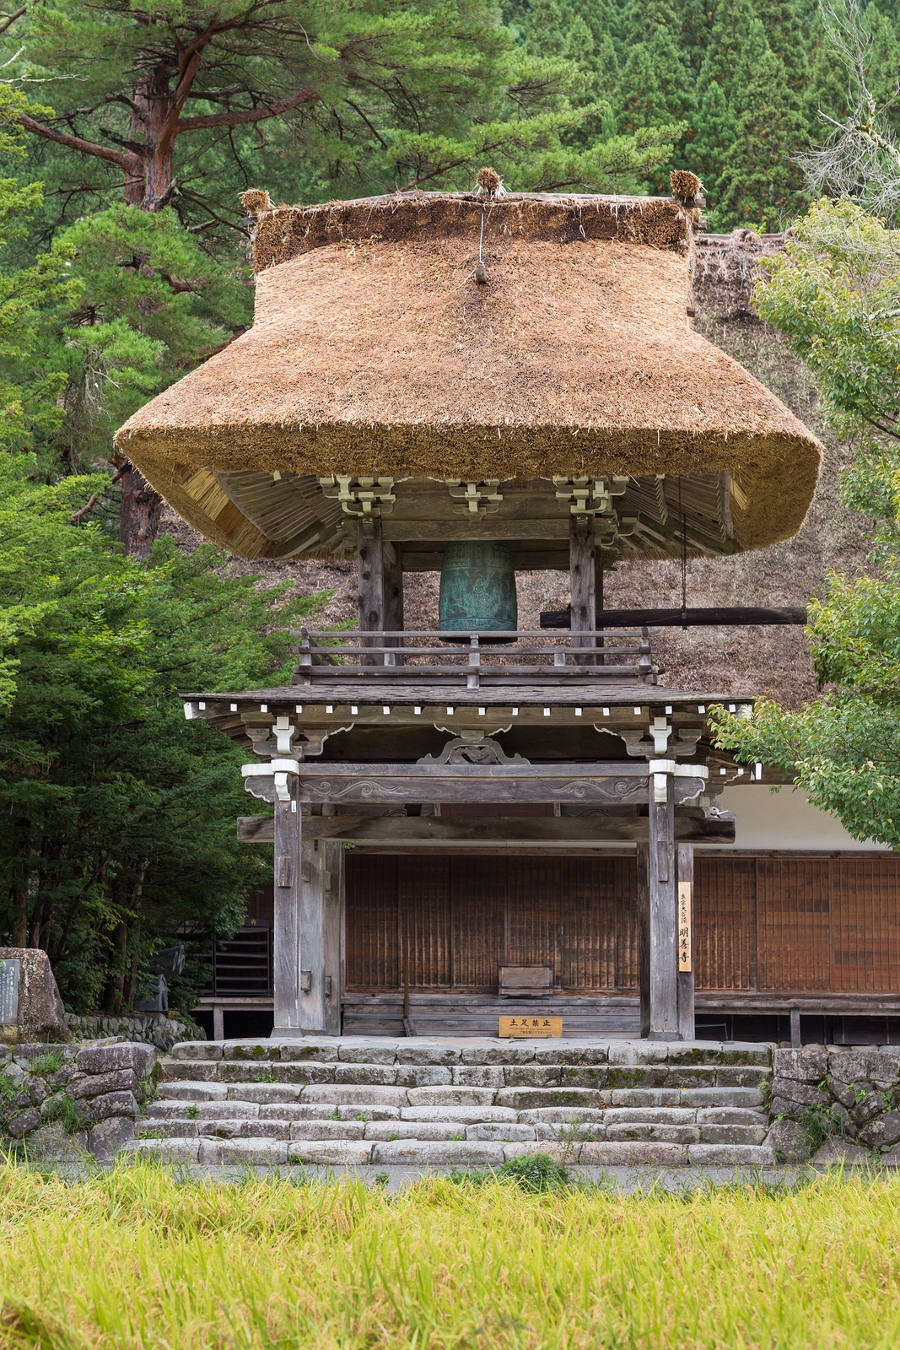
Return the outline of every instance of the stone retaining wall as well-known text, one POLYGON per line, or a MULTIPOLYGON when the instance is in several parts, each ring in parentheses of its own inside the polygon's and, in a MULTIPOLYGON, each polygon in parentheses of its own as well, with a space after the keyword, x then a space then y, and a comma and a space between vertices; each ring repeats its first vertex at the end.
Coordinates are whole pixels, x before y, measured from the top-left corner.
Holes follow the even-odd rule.
POLYGON ((152 1045, 118 1040, 68 1045, 20 1044, 11 1048, 0 1047, 0 1152, 23 1148, 32 1160, 76 1158, 87 1152, 105 1161, 134 1136, 135 1122, 145 1101, 155 1093, 157 1051, 152 1045))
POLYGON ((186 1041, 205 1040, 205 1032, 191 1019, 183 1015, 173 1016, 162 1013, 138 1013, 116 1016, 67 1014, 67 1023, 74 1036, 80 1039, 118 1037, 124 1036, 127 1040, 146 1042, 165 1052, 169 1052, 175 1044, 186 1041))
POLYGON ((798 1050, 776 1049, 773 1055, 773 1076, 768 1107, 772 1125, 770 1140, 779 1161, 864 1161, 900 1163, 900 1045, 875 1048, 840 1048, 821 1046, 808 1046, 798 1050))

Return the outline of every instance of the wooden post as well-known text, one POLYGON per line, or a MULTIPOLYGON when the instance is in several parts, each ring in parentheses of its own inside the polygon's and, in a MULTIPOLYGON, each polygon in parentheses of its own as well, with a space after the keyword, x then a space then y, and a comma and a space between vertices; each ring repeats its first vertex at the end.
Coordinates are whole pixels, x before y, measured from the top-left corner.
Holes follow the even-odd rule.
MULTIPOLYGON (((358 599, 359 627, 361 632, 378 634, 383 633, 385 626, 385 587, 383 534, 381 517, 375 512, 358 523, 358 599)), ((362 664, 384 664, 382 655, 374 655, 360 658, 362 664)), ((365 639, 361 639, 361 645, 365 645, 365 639)))
POLYGON ((642 986, 642 1033, 652 1040, 676 1040, 680 1038, 678 1018, 676 922, 676 860, 674 836, 674 798, 671 774, 649 775, 649 842, 646 853, 639 852, 639 864, 645 859, 646 877, 640 884, 640 894, 646 893, 645 914, 640 922, 647 928, 644 943, 646 973, 642 986), (663 800, 657 802, 656 781, 661 776, 664 788, 663 800))
POLYGON ((301 876, 302 882, 300 907, 299 976, 299 1029, 304 1033, 340 1034, 340 870, 342 865, 341 846, 332 842, 307 838, 303 844, 301 876))
MULTIPOLYGON (((572 647, 593 645, 595 639, 577 635, 594 631, 596 624, 596 572, 593 516, 571 514, 570 519, 570 570, 572 647)), ((582 664, 593 664, 593 656, 576 656, 575 660, 582 664)))
MULTIPOLYGON (((382 553, 382 559, 384 602, 384 630, 398 632, 403 631, 403 580, 397 544, 384 543, 382 553)), ((386 654, 385 664, 398 665, 402 663, 401 655, 386 654)), ((402 644, 402 638, 386 639, 388 645, 399 648, 402 644)))
POLYGON ((276 801, 274 815, 274 898, 273 955, 274 1035, 297 1030, 300 1026, 300 920, 302 820, 296 782, 292 782, 290 801, 276 801))
POLYGON ((679 843, 676 848, 677 868, 677 888, 678 960, 677 983, 678 1007, 678 1027, 682 1040, 695 1040, 695 984, 693 950, 694 864, 694 849, 692 843, 679 843))
POLYGON ((642 1038, 648 1038, 651 1022, 650 991, 650 943, 649 922, 650 911, 649 888, 649 844, 639 843, 637 847, 637 926, 638 978, 640 1002, 640 1033, 642 1038))

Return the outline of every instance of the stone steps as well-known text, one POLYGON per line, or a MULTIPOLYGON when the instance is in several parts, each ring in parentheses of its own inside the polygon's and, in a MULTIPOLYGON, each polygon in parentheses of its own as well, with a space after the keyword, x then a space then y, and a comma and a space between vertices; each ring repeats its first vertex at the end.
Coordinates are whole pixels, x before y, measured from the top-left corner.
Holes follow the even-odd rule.
POLYGON ((216 1042, 178 1045, 163 1065, 158 1099, 149 1103, 132 1147, 161 1158, 210 1166, 445 1167, 491 1166, 539 1152, 575 1166, 766 1166, 774 1160, 765 1140, 769 1123, 762 1108, 771 1060, 770 1046, 710 1043, 676 1044, 637 1042, 449 1042, 366 1038, 335 1038, 288 1041, 216 1042))

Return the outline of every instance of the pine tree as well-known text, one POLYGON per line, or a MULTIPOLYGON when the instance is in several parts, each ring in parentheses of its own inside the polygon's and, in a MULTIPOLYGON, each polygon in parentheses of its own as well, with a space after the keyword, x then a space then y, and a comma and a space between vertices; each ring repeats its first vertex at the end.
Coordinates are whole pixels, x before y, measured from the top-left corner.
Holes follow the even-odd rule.
POLYGON ((686 151, 688 165, 702 180, 708 199, 717 203, 721 194, 725 163, 734 146, 736 138, 736 119, 717 80, 713 82, 703 89, 700 104, 694 120, 696 132, 686 151))

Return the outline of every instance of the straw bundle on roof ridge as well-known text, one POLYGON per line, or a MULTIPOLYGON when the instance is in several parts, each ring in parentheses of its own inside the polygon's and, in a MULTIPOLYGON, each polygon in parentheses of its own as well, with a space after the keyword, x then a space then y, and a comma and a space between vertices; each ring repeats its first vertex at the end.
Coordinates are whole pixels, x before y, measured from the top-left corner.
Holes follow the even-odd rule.
POLYGON ((689 245, 690 215, 678 199, 659 197, 638 197, 591 194, 511 193, 486 199, 484 192, 401 192, 375 197, 297 206, 272 206, 267 193, 254 189, 242 195, 245 210, 257 217, 253 243, 253 264, 257 273, 314 249, 338 242, 425 240, 432 236, 470 236, 479 229, 483 211, 489 212, 487 224, 491 237, 542 240, 562 244, 584 239, 610 239, 685 252, 689 245))

